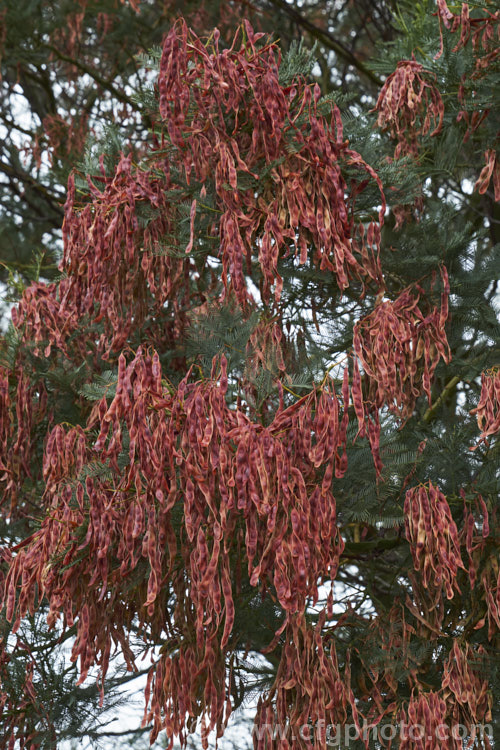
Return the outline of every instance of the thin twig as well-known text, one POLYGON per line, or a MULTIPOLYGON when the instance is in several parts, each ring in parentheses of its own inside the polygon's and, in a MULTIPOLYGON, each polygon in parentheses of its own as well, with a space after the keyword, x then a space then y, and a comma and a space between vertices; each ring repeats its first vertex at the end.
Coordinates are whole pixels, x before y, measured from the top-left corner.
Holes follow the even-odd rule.
POLYGON ((300 26, 309 32, 311 35, 325 46, 333 51, 340 57, 358 70, 362 74, 368 78, 379 87, 383 84, 382 80, 362 62, 341 42, 337 39, 328 31, 321 29, 306 18, 284 0, 269 0, 270 3, 281 10, 300 26))

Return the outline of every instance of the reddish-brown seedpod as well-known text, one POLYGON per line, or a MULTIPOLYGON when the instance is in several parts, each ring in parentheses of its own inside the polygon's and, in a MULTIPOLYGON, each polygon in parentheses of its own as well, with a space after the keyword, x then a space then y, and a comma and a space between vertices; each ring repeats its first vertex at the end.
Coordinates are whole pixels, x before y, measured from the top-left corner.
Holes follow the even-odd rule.
POLYGON ((461 488, 460 495, 464 501, 464 521, 462 529, 460 533, 460 542, 463 547, 464 544, 468 557, 468 563, 469 577, 471 589, 474 589, 477 581, 479 566, 484 556, 485 549, 490 532, 490 516, 485 502, 481 495, 474 496, 473 502, 466 502, 466 492, 461 488))
POLYGON ((475 184, 475 189, 477 189, 480 194, 486 193, 490 185, 491 181, 493 181, 493 193, 495 201, 500 202, 500 162, 498 155, 494 149, 487 149, 485 153, 485 164, 475 184))
MULTIPOLYGON (((500 572, 498 568, 498 561, 496 557, 492 556, 486 562, 485 568, 481 577, 481 582, 485 595, 487 608, 486 617, 488 624, 488 638, 490 641, 497 635, 500 628, 500 572)), ((484 621, 478 624, 484 624, 484 621)))

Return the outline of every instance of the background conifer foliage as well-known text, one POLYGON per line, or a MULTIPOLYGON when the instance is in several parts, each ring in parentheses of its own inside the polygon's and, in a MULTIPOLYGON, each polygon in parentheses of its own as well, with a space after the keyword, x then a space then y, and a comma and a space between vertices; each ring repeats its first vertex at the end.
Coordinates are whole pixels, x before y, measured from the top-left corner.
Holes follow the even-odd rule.
POLYGON ((229 4, 185 8, 186 21, 171 6, 134 2, 105 10, 86 2, 54 10, 33 2, 40 24, 37 53, 12 61, 19 42, 9 2, 1 10, 6 98, 1 117, 10 130, 4 145, 2 230, 5 243, 4 279, 14 306, 0 343, 0 703, 4 728, 0 748, 53 748, 68 739, 96 741, 106 736, 104 713, 119 700, 118 688, 140 672, 147 675, 143 730, 170 747, 196 733, 203 748, 223 736, 234 711, 253 702, 255 750, 325 748, 327 725, 371 729, 351 747, 424 748, 403 726, 421 725, 429 750, 495 746, 478 727, 498 724, 500 593, 498 504, 500 408, 500 356, 497 291, 500 184, 498 101, 500 14, 491 3, 454 5, 441 0, 398 7, 368 3, 297 7, 275 0, 268 6, 245 6, 229 4), (327 19, 332 14, 340 29, 358 12, 360 29, 340 42, 327 19), (283 20, 283 46, 264 30, 277 15, 283 20), (25 124, 12 103, 21 90, 29 106, 25 124), (134 59, 131 32, 151 54, 134 59), (52 663, 65 642, 71 646, 70 660, 52 663), (392 739, 383 738, 386 723, 395 728, 392 739), (102 41, 101 67, 94 54, 102 41))

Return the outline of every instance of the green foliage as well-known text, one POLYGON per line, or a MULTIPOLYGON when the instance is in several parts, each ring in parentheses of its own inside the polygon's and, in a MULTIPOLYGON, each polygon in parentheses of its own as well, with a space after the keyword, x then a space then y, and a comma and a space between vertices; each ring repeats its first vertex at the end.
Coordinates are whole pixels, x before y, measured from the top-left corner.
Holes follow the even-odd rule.
POLYGON ((85 383, 79 391, 80 395, 84 396, 88 401, 99 401, 103 398, 112 399, 116 393, 117 371, 105 370, 102 374, 98 375, 92 383, 85 383))
POLYGON ((242 373, 246 358, 246 349, 251 333, 257 322, 258 312, 246 318, 240 308, 230 301, 198 315, 193 315, 192 321, 186 340, 186 353, 190 359, 194 359, 201 364, 204 374, 208 376, 211 370, 213 358, 224 354, 228 362, 228 369, 237 376, 242 373))
POLYGON ((303 38, 299 42, 293 40, 282 61, 279 73, 279 81, 282 86, 289 86, 298 76, 309 76, 316 62, 315 56, 317 47, 317 42, 313 45, 312 49, 308 49, 305 44, 303 38))

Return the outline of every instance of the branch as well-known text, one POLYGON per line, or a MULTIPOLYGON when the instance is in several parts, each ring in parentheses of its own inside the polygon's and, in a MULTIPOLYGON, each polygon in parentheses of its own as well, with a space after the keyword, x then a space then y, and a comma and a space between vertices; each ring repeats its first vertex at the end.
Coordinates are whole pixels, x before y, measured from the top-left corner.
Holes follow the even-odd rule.
POLYGON ((45 43, 44 47, 54 53, 59 60, 70 64, 77 68, 80 72, 85 74, 92 78, 102 89, 106 90, 119 101, 130 106, 133 110, 138 112, 143 118, 148 128, 152 126, 150 118, 148 114, 142 111, 135 101, 129 97, 122 91, 114 85, 111 81, 107 80, 98 74, 95 69, 88 66, 80 61, 62 53, 57 47, 45 43))
POLYGON ((356 542, 346 542, 343 555, 355 555, 381 551, 395 548, 402 544, 404 540, 397 538, 388 539, 380 538, 379 539, 356 542))
POLYGON ((59 216, 63 217, 64 213, 58 202, 58 197, 50 192, 45 186, 30 175, 16 171, 12 166, 0 160, 0 171, 7 175, 9 178, 21 181, 43 195, 44 198, 50 203, 51 207, 59 216))
POLYGON ((447 397, 456 385, 460 382, 461 378, 459 376, 455 376, 447 383, 442 392, 435 402, 429 407, 422 418, 422 422, 427 423, 431 420, 435 413, 438 408, 441 404, 447 397))
POLYGON ((74 732, 74 729, 69 732, 65 732, 60 735, 58 739, 72 739, 83 738, 98 741, 104 738, 111 737, 120 737, 135 734, 135 735, 144 734, 150 731, 152 727, 139 727, 139 728, 116 731, 97 731, 87 730, 83 732, 74 732))
POLYGON ((383 81, 349 50, 343 43, 339 41, 328 31, 322 30, 302 15, 284 0, 269 0, 270 3, 281 10, 300 26, 306 30, 316 39, 329 49, 333 51, 341 58, 357 69, 360 73, 366 77, 378 86, 382 85, 383 81))
POLYGON ((139 728, 120 731, 114 732, 113 731, 100 733, 97 733, 93 736, 97 739, 104 737, 117 737, 124 736, 132 734, 143 734, 150 731, 150 727, 139 727, 139 728))

